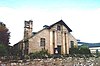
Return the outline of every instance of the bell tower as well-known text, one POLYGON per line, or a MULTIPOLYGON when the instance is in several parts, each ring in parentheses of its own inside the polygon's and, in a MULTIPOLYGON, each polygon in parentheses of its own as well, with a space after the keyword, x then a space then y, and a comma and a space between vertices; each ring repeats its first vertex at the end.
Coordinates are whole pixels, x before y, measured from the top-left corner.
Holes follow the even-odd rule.
POLYGON ((29 50, 29 39, 32 35, 32 31, 33 27, 32 29, 33 25, 33 21, 31 20, 27 21, 25 21, 24 24, 25 25, 24 28, 24 38, 23 42, 24 40, 23 46, 23 50, 22 51, 23 55, 27 55, 29 50))
POLYGON ((24 29, 24 39, 27 39, 31 37, 32 35, 33 25, 33 21, 31 20, 27 21, 25 21, 24 24, 25 24, 24 29))

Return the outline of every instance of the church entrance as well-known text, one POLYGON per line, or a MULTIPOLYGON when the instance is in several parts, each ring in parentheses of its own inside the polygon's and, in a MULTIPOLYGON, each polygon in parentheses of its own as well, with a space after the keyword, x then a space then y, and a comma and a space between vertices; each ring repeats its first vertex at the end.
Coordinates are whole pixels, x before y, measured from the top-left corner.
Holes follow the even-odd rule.
POLYGON ((61 54, 61 45, 57 45, 58 54, 61 54))
POLYGON ((57 48, 54 48, 54 54, 61 54, 61 45, 57 45, 57 48))

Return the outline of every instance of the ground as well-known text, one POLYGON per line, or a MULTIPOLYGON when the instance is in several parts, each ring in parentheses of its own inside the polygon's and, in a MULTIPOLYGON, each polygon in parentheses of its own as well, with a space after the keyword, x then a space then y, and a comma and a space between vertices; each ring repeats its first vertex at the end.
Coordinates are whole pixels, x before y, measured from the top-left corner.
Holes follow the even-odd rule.
POLYGON ((1 62, 1 65, 0 66, 84 66, 82 65, 89 66, 100 66, 100 57, 98 58, 93 57, 87 58, 79 58, 73 57, 75 58, 69 57, 65 57, 67 58, 60 58, 52 59, 54 58, 40 59, 34 59, 30 61, 31 60, 27 60, 23 62, 22 60, 18 60, 18 62, 14 63, 16 62, 1 62))

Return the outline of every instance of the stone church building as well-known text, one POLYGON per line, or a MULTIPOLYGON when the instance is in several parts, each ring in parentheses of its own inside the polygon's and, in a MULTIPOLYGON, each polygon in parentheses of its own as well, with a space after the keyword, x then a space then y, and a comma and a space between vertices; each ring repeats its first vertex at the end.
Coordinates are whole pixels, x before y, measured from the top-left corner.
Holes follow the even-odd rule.
POLYGON ((77 46, 77 40, 71 35, 73 34, 69 33, 73 31, 65 24, 63 20, 61 20, 49 26, 48 25, 44 25, 43 27, 44 28, 37 32, 32 32, 33 28, 33 21, 31 20, 23 22, 25 23, 24 32, 24 39, 21 41, 17 43, 20 49, 23 50, 23 53, 26 54, 32 53, 37 51, 41 51, 42 49, 49 50, 47 51, 51 54, 59 53, 57 54, 69 54, 69 48, 77 46))

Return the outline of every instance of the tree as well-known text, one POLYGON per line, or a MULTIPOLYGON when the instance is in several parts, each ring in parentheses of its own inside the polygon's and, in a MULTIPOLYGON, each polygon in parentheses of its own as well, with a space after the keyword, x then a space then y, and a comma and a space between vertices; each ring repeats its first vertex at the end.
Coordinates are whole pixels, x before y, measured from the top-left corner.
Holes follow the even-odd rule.
POLYGON ((90 50, 87 45, 83 44, 79 49, 79 53, 82 54, 91 54, 90 50))
POLYGON ((10 47, 9 43, 10 44, 9 40, 10 38, 10 34, 9 30, 3 22, 0 22, 0 58, 6 56, 7 56, 8 59, 9 54, 7 53, 11 52, 9 50, 9 45, 10 47))
POLYGON ((3 45, 7 46, 11 43, 9 42, 10 34, 9 29, 7 29, 6 25, 2 22, 0 22, 0 44, 5 44, 3 45))
POLYGON ((73 55, 75 54, 86 55, 84 56, 88 55, 92 55, 91 54, 90 50, 86 44, 83 44, 81 47, 77 48, 70 48, 69 50, 69 54, 73 55))
POLYGON ((0 44, 0 57, 7 55, 7 47, 6 47, 2 44, 0 44))

